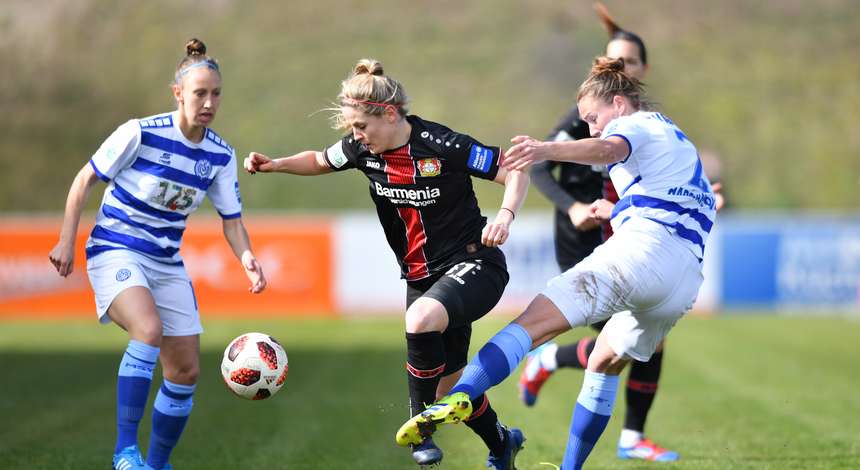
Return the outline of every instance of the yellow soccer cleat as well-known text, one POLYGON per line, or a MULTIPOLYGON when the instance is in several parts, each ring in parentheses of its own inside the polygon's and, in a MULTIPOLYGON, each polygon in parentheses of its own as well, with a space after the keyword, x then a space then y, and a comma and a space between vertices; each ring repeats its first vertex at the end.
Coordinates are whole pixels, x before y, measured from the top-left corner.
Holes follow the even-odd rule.
POLYGON ((438 424, 455 424, 467 419, 472 414, 472 405, 468 395, 462 391, 444 397, 419 414, 413 417, 400 427, 395 437, 396 443, 401 446, 417 445, 434 433, 438 424))

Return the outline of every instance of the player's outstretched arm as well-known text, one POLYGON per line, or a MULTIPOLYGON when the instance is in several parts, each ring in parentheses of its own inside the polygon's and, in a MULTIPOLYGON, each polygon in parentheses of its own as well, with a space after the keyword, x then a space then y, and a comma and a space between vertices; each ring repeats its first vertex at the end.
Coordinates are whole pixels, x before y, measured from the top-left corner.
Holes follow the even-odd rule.
POLYGON ((482 232, 482 243, 486 246, 494 247, 504 244, 509 235, 510 226, 526 197, 530 180, 527 172, 516 170, 509 171, 504 168, 500 168, 494 181, 505 186, 505 190, 501 207, 493 221, 485 226, 482 232))
POLYGON ((567 161, 589 165, 609 165, 623 160, 630 152, 630 147, 622 137, 612 136, 606 139, 590 138, 571 141, 564 141, 542 142, 528 136, 516 136, 510 140, 515 144, 508 151, 505 157, 504 166, 509 169, 526 169, 535 163, 548 160, 561 161, 567 161))
POLYGON ((253 174, 260 172, 264 173, 275 172, 279 172, 300 175, 317 175, 329 173, 333 171, 326 161, 322 152, 314 151, 304 151, 292 156, 273 159, 261 153, 255 152, 251 152, 247 158, 245 158, 243 166, 248 173, 253 174))
POLYGON ((248 290, 252 293, 260 293, 266 288, 267 284, 261 265, 252 252, 248 235, 241 218, 235 218, 233 219, 223 219, 222 222, 224 235, 234 253, 241 262, 247 276, 251 284, 248 290))
POLYGON ((74 245, 77 234, 81 213, 88 199, 90 191, 99 178, 88 162, 77 174, 70 188, 67 198, 64 214, 64 218, 59 240, 49 254, 49 259, 61 276, 65 277, 72 273, 74 266, 74 245))

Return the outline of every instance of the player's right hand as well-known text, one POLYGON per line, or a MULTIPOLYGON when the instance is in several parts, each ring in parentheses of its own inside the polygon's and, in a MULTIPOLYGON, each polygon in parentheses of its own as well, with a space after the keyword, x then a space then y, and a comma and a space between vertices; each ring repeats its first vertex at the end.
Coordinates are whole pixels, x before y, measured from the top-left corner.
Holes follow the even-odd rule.
POLYGON ((49 254, 49 259, 61 276, 66 277, 72 273, 74 265, 74 245, 65 243, 61 240, 51 251, 49 254))
POLYGON ((274 164, 271 158, 263 154, 255 152, 250 152, 248 157, 244 161, 244 167, 247 172, 254 175, 257 172, 269 172, 274 171, 274 164))

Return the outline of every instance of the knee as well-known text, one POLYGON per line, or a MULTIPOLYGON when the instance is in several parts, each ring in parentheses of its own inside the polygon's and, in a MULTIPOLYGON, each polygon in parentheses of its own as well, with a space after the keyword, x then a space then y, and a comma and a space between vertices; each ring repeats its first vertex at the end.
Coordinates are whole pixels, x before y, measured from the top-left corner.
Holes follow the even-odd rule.
POLYGON ((200 370, 197 361, 187 363, 178 365, 168 370, 165 367, 164 374, 165 378, 175 383, 187 385, 196 384, 198 380, 200 370))
POLYGON ((423 302, 420 298, 406 311, 406 331, 410 333, 421 333, 435 331, 443 332, 447 327, 448 323, 447 313, 442 305, 436 301, 429 301, 423 302))
POLYGON ((163 332, 163 327, 161 319, 157 316, 143 318, 130 328, 130 336, 134 339, 143 342, 152 346, 160 346, 163 332))
POLYGON ((602 353, 595 354, 596 350, 588 357, 587 371, 602 373, 609 375, 619 375, 629 361, 609 350, 602 353))

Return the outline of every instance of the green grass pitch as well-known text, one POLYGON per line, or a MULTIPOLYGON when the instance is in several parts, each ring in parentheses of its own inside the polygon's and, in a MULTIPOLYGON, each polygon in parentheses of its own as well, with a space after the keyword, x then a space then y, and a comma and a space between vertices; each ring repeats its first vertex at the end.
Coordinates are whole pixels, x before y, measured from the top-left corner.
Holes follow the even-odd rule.
MULTIPOLYGON (((407 451, 394 445, 394 432, 407 416, 405 356, 401 318, 391 316, 365 319, 325 320, 204 320, 200 382, 191 419, 171 460, 176 469, 416 469, 407 451), (219 367, 222 351, 230 339, 246 331, 264 331, 283 342, 290 357, 290 373, 284 389, 269 401, 251 402, 232 396, 221 382, 219 367)), ((614 450, 624 411, 623 390, 619 395, 614 416, 586 468, 657 469, 825 469, 860 468, 860 376, 856 373, 860 352, 860 321, 841 317, 720 316, 711 318, 692 317, 682 320, 670 335, 660 389, 647 426, 651 438, 681 453, 682 461, 669 465, 616 460, 614 450)), ((87 321, 57 322, 7 322, 0 324, 0 362, 3 368, 0 404, 0 469, 108 469, 114 441, 115 374, 126 337, 118 328, 87 321)), ((504 423, 523 428, 528 440, 518 459, 519 470, 554 468, 540 463, 560 463, 567 437, 570 414, 581 384, 581 372, 563 371, 550 379, 534 409, 527 409, 516 399, 516 373, 489 394, 504 423)), ((479 439, 464 426, 447 426, 436 435, 446 454, 441 469, 482 469, 487 453, 479 439)), ((508 320, 502 316, 476 322, 472 353, 508 320)), ((144 448, 148 438, 149 404, 140 435, 144 448)), ((588 332, 583 328, 559 338, 571 342, 588 332)))

